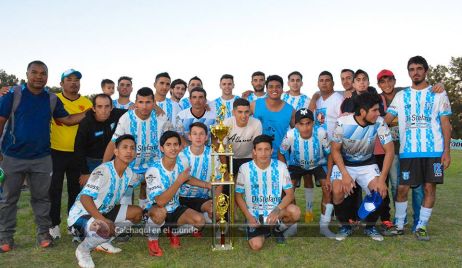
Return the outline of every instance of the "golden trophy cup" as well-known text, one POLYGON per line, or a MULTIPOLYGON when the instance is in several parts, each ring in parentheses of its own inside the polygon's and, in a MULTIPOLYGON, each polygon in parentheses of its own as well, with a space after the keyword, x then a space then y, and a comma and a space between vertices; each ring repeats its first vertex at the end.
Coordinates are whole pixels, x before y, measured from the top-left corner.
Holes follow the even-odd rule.
POLYGON ((212 168, 211 183, 212 187, 211 191, 213 204, 212 209, 213 234, 212 237, 212 250, 229 250, 233 249, 233 242, 232 227, 234 223, 234 186, 235 186, 232 174, 233 166, 233 157, 232 146, 228 145, 226 149, 224 143, 224 139, 229 133, 231 129, 230 127, 223 124, 224 117, 226 113, 226 106, 222 105, 220 108, 217 117, 217 124, 210 127, 211 133, 218 141, 218 147, 212 145, 212 168), (225 161, 223 156, 227 157, 228 164, 222 162, 217 166, 215 168, 215 162, 217 158, 225 161), (229 196, 221 192, 226 186, 229 190, 229 196), (216 190, 220 187, 221 191, 216 190))

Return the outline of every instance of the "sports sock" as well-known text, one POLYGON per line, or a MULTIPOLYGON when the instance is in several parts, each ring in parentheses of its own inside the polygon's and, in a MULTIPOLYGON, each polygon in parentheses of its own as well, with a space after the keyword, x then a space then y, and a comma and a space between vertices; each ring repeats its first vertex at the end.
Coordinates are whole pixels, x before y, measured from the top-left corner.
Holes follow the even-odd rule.
POLYGON ((432 208, 426 208, 422 206, 421 206, 419 218, 418 225, 417 223, 416 229, 421 228, 427 226, 427 225, 432 213, 432 208))
POLYGON ((313 203, 314 195, 313 188, 304 188, 305 197, 306 207, 305 211, 308 212, 312 212, 313 203))
POLYGON ((395 207, 396 211, 395 212, 395 216, 396 224, 397 228, 401 230, 404 229, 404 223, 406 215, 407 211, 406 213, 408 202, 406 201, 402 202, 395 202, 395 207))
POLYGON ((348 218, 349 210, 352 208, 348 207, 348 202, 345 202, 348 200, 344 199, 342 203, 335 205, 334 206, 335 213, 338 221, 343 225, 345 225, 349 223, 348 218))
POLYGON ((285 238, 294 236, 295 234, 296 236, 297 230, 297 223, 295 223, 289 226, 288 227, 283 233, 283 234, 285 238))
POLYGON ((333 213, 334 208, 333 204, 329 203, 325 204, 323 204, 325 207, 325 211, 324 215, 329 217, 329 223, 332 215, 332 211, 333 213))
POLYGON ((154 223, 151 218, 149 218, 147 223, 145 226, 145 231, 148 235, 148 240, 152 241, 153 240, 158 240, 159 235, 161 231, 161 227, 165 224, 165 220, 163 223, 159 224, 154 223))
POLYGON ((209 216, 207 212, 203 212, 203 213, 205 220, 206 223, 211 224, 212 222, 212 220, 209 216))

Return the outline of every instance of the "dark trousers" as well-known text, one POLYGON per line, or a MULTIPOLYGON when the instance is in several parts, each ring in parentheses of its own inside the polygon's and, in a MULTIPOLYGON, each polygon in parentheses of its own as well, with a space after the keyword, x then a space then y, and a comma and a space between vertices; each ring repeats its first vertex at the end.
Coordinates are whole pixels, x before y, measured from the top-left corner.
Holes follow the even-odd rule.
MULTIPOLYGON (((390 212, 390 198, 388 192, 387 195, 383 200, 382 205, 381 205, 378 213, 382 222, 385 221, 390 221, 391 217, 390 212)), ((377 164, 378 165, 380 170, 382 170, 383 166, 383 163, 385 155, 375 155, 377 164)), ((386 184, 388 188, 389 186, 389 179, 387 175, 386 184)))
POLYGON ((61 210, 61 204, 64 176, 66 174, 68 195, 68 203, 67 210, 68 212, 74 203, 76 198, 80 191, 79 176, 80 178, 80 170, 74 152, 67 152, 55 150, 52 150, 53 171, 51 183, 49 190, 49 194, 51 203, 50 216, 52 222, 52 226, 59 225, 61 222, 60 214, 61 210))

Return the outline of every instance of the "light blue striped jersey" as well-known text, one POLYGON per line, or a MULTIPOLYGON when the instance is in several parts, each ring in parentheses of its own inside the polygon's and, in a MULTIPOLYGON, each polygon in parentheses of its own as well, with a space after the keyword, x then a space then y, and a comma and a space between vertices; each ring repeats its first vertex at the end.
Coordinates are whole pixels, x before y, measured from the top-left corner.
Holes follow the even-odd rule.
POLYGON ((260 96, 255 95, 255 94, 253 91, 252 94, 251 92, 247 98, 248 101, 251 102, 252 102, 258 99, 262 98, 266 98, 267 96, 266 92, 264 95, 260 96))
MULTIPOLYGON (((212 173, 212 159, 211 155, 212 151, 210 146, 205 146, 202 154, 198 155, 193 154, 191 151, 190 145, 181 151, 178 157, 185 163, 190 167, 190 175, 195 178, 206 182, 210 182, 211 177, 212 173)), ((195 198, 203 198, 205 199, 210 197, 210 192, 207 188, 202 188, 185 183, 181 186, 180 191, 180 196, 184 197, 195 198)), ((218 159, 219 158, 215 158, 214 169, 215 167, 215 174, 218 175, 220 163, 218 159)))
POLYGON ((298 166, 306 170, 311 170, 319 166, 327 164, 327 157, 330 152, 330 146, 326 131, 321 126, 314 126, 312 136, 308 139, 303 139, 300 134, 299 130, 296 128, 290 129, 287 133, 280 147, 280 152, 284 155, 289 154, 288 165, 298 166))
POLYGON ((299 110, 303 108, 308 108, 309 104, 311 99, 307 96, 303 94, 296 96, 292 96, 288 93, 283 93, 281 97, 282 100, 286 102, 290 105, 296 110, 299 110))
POLYGON ((136 141, 136 158, 129 164, 135 173, 144 173, 146 170, 153 162, 161 157, 159 142, 161 135, 167 130, 172 130, 173 127, 165 114, 158 116, 154 110, 148 119, 144 120, 140 119, 136 114, 135 110, 130 110, 122 115, 118 123, 116 130, 113 135, 112 140, 114 143, 117 138, 125 134, 129 134, 134 136, 136 141))
POLYGON ((212 102, 212 106, 211 109, 213 109, 215 113, 215 117, 217 117, 221 106, 225 104, 226 108, 225 114, 223 120, 232 116, 233 104, 235 100, 239 98, 240 97, 234 96, 232 99, 228 100, 224 100, 220 97, 216 99, 212 102))
POLYGON ((354 114, 351 114, 338 118, 336 127, 331 141, 342 144, 341 152, 346 166, 361 166, 375 163, 375 159, 373 155, 374 150, 375 140, 378 137, 382 145, 392 142, 392 137, 389 129, 382 117, 378 117, 377 121, 374 124, 363 127, 358 124, 354 117, 354 114))
POLYGON ((113 100, 112 103, 113 104, 113 108, 122 109, 128 110, 130 106, 134 105, 134 103, 130 101, 129 103, 125 104, 121 104, 118 102, 118 98, 117 100, 113 100))
POLYGON ((114 166, 114 161, 109 162, 106 162, 97 167, 91 174, 86 184, 77 197, 75 202, 69 211, 68 226, 72 226, 80 217, 89 214, 83 206, 80 200, 82 195, 86 195, 92 197, 96 207, 101 214, 110 212, 116 205, 120 204, 120 200, 127 190, 129 186, 136 187, 141 183, 138 176, 128 167, 120 178, 118 175, 114 166))
POLYGON ((164 101, 160 102, 156 102, 159 107, 164 111, 167 116, 168 120, 173 124, 174 127, 176 124, 176 120, 175 122, 178 113, 182 110, 181 109, 178 103, 170 99, 166 98, 164 101))
POLYGON ((452 113, 449 99, 446 92, 438 93, 433 93, 431 85, 427 88, 420 90, 413 89, 409 87, 397 93, 387 111, 389 113, 398 118, 400 142, 400 158, 441 157, 444 150, 444 138, 442 133, 440 116, 450 116, 452 113))
MULTIPOLYGON (((170 188, 178 177, 180 173, 182 173, 187 166, 179 157, 177 157, 175 166, 172 171, 167 170, 163 165, 161 159, 153 163, 153 165, 147 170, 145 174, 146 185, 146 191, 149 202, 147 209, 149 210, 152 205, 156 203, 155 197, 160 195, 170 188)), ((179 200, 179 188, 172 198, 165 206, 168 213, 172 212, 180 205, 179 200)))
POLYGON ((199 118, 196 117, 192 114, 191 109, 186 109, 178 113, 176 121, 176 130, 179 134, 183 136, 188 140, 189 140, 188 134, 189 135, 191 123, 192 124, 196 122, 199 122, 204 123, 210 130, 210 126, 215 124, 215 116, 214 111, 207 111, 199 118))
POLYGON ((268 216, 275 207, 281 202, 283 190, 287 190, 292 188, 292 185, 289 173, 286 164, 278 160, 272 159, 269 166, 263 170, 256 165, 254 161, 247 162, 240 167, 237 179, 236 192, 242 194, 245 200, 249 212, 258 220, 260 214, 263 216, 265 221, 268 216))

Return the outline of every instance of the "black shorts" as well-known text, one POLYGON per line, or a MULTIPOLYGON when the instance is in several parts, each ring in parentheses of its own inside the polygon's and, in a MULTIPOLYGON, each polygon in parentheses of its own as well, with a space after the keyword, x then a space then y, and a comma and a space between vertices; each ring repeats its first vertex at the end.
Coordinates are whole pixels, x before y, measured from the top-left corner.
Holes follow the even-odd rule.
POLYGON ((210 198, 206 198, 208 199, 202 198, 196 198, 182 197, 180 196, 179 198, 180 204, 189 208, 193 209, 198 212, 202 212, 201 208, 204 203, 212 199, 210 198))
MULTIPOLYGON (((68 227, 68 229, 73 236, 75 237, 79 237, 83 239, 85 236, 85 230, 87 223, 91 218, 93 216, 89 215, 84 215, 80 217, 79 217, 75 223, 71 226, 68 227)), ((120 209, 120 205, 116 205, 112 210, 107 213, 103 214, 102 215, 113 222, 115 222, 116 219, 120 209)))
MULTIPOLYGON (((262 236, 263 236, 266 238, 270 236, 271 236, 271 231, 270 226, 266 225, 261 225, 261 226, 257 228, 253 228, 249 226, 246 227, 247 239, 249 240, 255 237, 262 236)), ((264 222, 263 217, 264 216, 260 215, 259 220, 260 224, 264 222)))
POLYGON ((444 176, 444 167, 439 156, 435 158, 404 158, 400 159, 400 168, 401 174, 399 182, 399 185, 405 185, 416 186, 420 185, 424 183, 431 183, 442 184, 444 176))
POLYGON ((233 171, 234 176, 237 176, 240 166, 241 166, 245 163, 249 162, 253 159, 251 158, 247 158, 237 159, 233 158, 233 171))
POLYGON ((289 165, 288 169, 290 174, 291 180, 296 182, 295 183, 294 187, 298 188, 299 186, 300 188, 300 182, 302 177, 308 174, 310 175, 314 175, 315 179, 316 186, 321 187, 320 180, 325 179, 327 178, 326 172, 322 166, 319 166, 311 170, 306 170, 298 166, 289 165))
POLYGON ((169 214, 168 212, 165 220, 166 224, 176 224, 179 218, 179 217, 189 208, 183 205, 179 205, 174 211, 170 213, 169 214))

